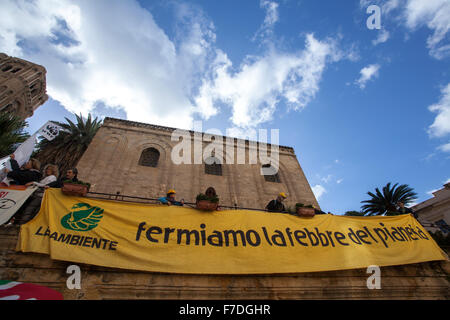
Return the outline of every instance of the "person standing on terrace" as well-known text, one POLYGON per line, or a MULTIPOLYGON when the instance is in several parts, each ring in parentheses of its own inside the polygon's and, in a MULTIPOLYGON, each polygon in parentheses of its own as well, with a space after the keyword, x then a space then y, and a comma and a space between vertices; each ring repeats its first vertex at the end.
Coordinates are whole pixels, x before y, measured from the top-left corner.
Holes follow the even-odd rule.
POLYGON ((7 173, 7 178, 9 179, 4 179, 3 183, 8 184, 6 185, 13 184, 24 185, 30 182, 34 181, 38 181, 41 179, 40 166, 40 162, 36 159, 32 158, 29 160, 20 168, 14 154, 11 154, 10 158, 10 162, 12 171, 5 169, 7 173))
POLYGON ((27 222, 34 218, 39 211, 44 193, 44 187, 49 184, 57 180, 58 172, 58 167, 53 164, 48 164, 43 171, 44 175, 43 179, 38 182, 35 181, 26 183, 26 187, 35 186, 39 187, 30 197, 25 203, 22 208, 22 209, 18 211, 14 218, 14 223, 19 225, 27 222))
POLYGON ((280 192, 276 199, 269 202, 266 207, 266 210, 270 212, 281 212, 286 211, 283 203, 282 203, 287 197, 285 193, 284 192, 280 192))
POLYGON ((418 216, 412 209, 405 207, 404 202, 401 201, 397 202, 397 204, 398 207, 397 212, 400 214, 412 214, 417 220, 418 216))
POLYGON ((64 181, 70 180, 72 182, 76 182, 78 181, 77 177, 78 171, 76 168, 71 168, 66 171, 66 175, 51 183, 45 186, 45 188, 62 188, 64 183, 64 181))
POLYGON ((157 200, 163 204, 171 205, 182 206, 184 205, 184 201, 183 199, 179 202, 175 200, 175 194, 176 194, 175 190, 171 189, 167 192, 167 196, 165 197, 161 197, 157 200))

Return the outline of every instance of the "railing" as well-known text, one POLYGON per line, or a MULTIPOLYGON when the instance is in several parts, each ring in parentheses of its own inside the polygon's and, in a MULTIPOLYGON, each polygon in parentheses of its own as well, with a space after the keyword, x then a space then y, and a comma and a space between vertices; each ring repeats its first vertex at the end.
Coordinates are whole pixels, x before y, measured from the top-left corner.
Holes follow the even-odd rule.
MULTIPOLYGON (((159 198, 153 198, 141 197, 135 196, 123 195, 118 192, 115 194, 104 193, 94 192, 88 192, 86 197, 97 199, 112 200, 128 202, 135 202, 153 204, 160 204, 159 198), (130 199, 132 200, 125 200, 130 199)), ((235 204, 234 206, 219 205, 220 208, 226 208, 232 210, 244 210, 261 211, 274 213, 279 214, 288 214, 298 216, 295 212, 282 211, 280 212, 272 212, 265 209, 256 208, 240 207, 235 204)), ((439 225, 434 224, 429 222, 420 222, 423 227, 432 227, 439 228, 439 225)), ((190 202, 184 202, 185 205, 190 207, 195 208, 196 203, 190 202)), ((320 211, 321 214, 326 214, 324 211, 320 211)))
MULTIPOLYGON (((111 200, 129 202, 135 202, 153 204, 158 204, 161 202, 156 198, 152 198, 133 196, 123 195, 118 192, 115 194, 104 193, 94 192, 88 192, 86 197, 97 199, 111 200)), ((265 209, 256 208, 240 207, 236 205, 232 206, 223 205, 219 205, 220 208, 225 208, 233 210, 247 210, 260 211, 271 212, 265 209)), ((190 202, 184 202, 184 204, 190 207, 195 208, 196 203, 190 202)), ((273 212, 276 213, 296 215, 296 213, 285 211, 280 212, 273 212)))

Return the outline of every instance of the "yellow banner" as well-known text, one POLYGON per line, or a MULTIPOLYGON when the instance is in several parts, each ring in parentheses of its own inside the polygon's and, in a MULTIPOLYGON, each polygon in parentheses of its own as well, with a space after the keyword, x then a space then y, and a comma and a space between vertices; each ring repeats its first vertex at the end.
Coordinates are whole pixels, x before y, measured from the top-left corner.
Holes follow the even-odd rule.
POLYGON ((150 205, 64 196, 59 189, 48 189, 45 193, 39 214, 29 223, 22 225, 17 251, 47 253, 53 259, 110 267, 160 272, 211 274, 262 274, 307 272, 362 268, 372 265, 382 266, 408 264, 436 260, 444 260, 448 258, 417 220, 410 215, 387 217, 353 217, 329 215, 319 215, 312 218, 302 218, 284 214, 242 210, 206 212, 184 207, 150 205))

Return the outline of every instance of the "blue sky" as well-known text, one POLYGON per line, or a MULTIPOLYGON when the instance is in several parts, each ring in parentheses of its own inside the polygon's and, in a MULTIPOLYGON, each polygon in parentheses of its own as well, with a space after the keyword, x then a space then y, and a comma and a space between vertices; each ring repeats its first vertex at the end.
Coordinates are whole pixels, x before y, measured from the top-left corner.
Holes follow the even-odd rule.
POLYGON ((86 114, 90 112, 99 117, 109 116, 175 127, 190 128, 193 120, 203 120, 203 129, 216 128, 237 135, 260 128, 280 129, 280 144, 292 146, 323 210, 338 213, 360 209, 360 201, 368 199, 366 193, 389 182, 411 185, 419 195, 419 202, 431 197, 430 191, 440 188, 450 177, 450 2, 443 0, 330 1, 295 0, 227 1, 103 1, 15 1, 3 0, 0 15, 0 51, 44 65, 47 69, 47 89, 50 99, 28 120, 31 133, 48 120, 64 121, 64 117, 74 118, 73 112, 86 114), (368 29, 366 22, 371 15, 365 11, 371 4, 381 8, 381 29, 368 29))

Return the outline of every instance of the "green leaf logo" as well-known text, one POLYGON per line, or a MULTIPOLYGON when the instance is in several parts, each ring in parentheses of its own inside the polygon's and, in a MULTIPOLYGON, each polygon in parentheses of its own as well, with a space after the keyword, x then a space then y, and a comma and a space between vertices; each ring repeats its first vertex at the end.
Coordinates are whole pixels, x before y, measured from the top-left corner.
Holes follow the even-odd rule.
POLYGON ((63 227, 70 230, 81 231, 88 231, 94 229, 98 224, 102 218, 104 210, 98 207, 93 207, 86 203, 78 203, 71 207, 72 211, 70 212, 61 219, 61 223, 63 227))

